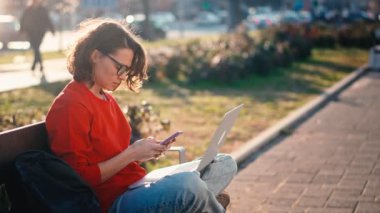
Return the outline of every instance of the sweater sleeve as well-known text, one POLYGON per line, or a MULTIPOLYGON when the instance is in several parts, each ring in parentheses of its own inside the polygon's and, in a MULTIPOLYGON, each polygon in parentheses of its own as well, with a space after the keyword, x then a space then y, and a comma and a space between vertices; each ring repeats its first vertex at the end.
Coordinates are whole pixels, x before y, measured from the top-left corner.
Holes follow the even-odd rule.
POLYGON ((90 162, 88 157, 92 151, 92 147, 89 136, 91 128, 91 114, 86 107, 78 103, 76 104, 66 104, 65 106, 61 106, 57 102, 50 110, 46 119, 46 125, 49 137, 50 147, 53 152, 64 160, 85 180, 91 185, 95 186, 101 183, 100 171, 98 164, 90 162))

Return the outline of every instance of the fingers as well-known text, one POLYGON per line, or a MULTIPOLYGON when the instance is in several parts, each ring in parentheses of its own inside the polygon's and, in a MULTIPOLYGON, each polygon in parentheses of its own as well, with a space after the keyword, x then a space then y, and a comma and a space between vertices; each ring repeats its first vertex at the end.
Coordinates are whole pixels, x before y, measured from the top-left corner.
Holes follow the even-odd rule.
POLYGON ((167 147, 168 146, 159 144, 159 142, 155 140, 155 138, 150 136, 144 139, 142 139, 136 142, 139 142, 138 146, 140 147, 138 152, 142 154, 141 157, 146 160, 153 159, 153 158, 157 159, 162 156, 163 156, 163 154, 167 149, 167 147))
POLYGON ((162 157, 165 156, 165 152, 161 152, 156 154, 155 153, 154 158, 157 160, 162 157))

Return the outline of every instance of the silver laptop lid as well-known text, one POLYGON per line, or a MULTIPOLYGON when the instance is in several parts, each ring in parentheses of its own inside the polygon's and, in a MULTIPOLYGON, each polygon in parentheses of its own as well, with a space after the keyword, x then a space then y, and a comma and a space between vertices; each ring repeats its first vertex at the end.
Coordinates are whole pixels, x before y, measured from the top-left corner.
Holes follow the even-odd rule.
POLYGON ((234 123, 237 118, 240 111, 244 104, 240 104, 242 105, 237 106, 225 113, 221 123, 215 132, 205 153, 198 166, 197 170, 200 171, 208 165, 215 157, 218 153, 219 149, 223 144, 229 131, 230 131, 234 123))

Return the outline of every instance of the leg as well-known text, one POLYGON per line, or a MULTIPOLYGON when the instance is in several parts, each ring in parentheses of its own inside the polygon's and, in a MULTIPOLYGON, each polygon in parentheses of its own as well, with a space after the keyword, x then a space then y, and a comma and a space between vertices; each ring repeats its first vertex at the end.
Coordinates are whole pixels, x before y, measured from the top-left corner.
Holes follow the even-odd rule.
POLYGON ((40 70, 42 73, 44 68, 43 67, 42 56, 40 50, 40 46, 42 42, 43 36, 41 36, 37 38, 35 52, 36 58, 38 62, 40 65, 40 70))
POLYGON ((208 189, 215 195, 217 195, 221 192, 226 188, 233 178, 237 171, 237 165, 235 161, 230 155, 223 154, 219 154, 215 157, 214 161, 203 170, 202 173, 201 177, 204 182, 206 182, 208 189))
POLYGON ((30 38, 29 42, 32 48, 33 52, 34 59, 32 64, 31 69, 33 72, 35 69, 35 67, 37 63, 36 48, 36 44, 34 40, 35 39, 30 38))
POLYGON ((41 57, 40 47, 42 40, 43 37, 42 37, 38 35, 31 35, 30 38, 30 44, 33 50, 34 58, 34 59, 31 70, 32 69, 34 72, 35 67, 37 64, 38 62, 40 65, 40 71, 43 71, 42 56, 41 57))
POLYGON ((191 172, 184 172, 163 178, 163 179, 149 186, 135 188, 135 189, 127 191, 116 200, 108 212, 111 213, 146 212, 161 212, 165 213, 190 212, 224 212, 223 207, 218 202, 213 194, 208 190, 206 185, 199 177, 197 173, 191 172))

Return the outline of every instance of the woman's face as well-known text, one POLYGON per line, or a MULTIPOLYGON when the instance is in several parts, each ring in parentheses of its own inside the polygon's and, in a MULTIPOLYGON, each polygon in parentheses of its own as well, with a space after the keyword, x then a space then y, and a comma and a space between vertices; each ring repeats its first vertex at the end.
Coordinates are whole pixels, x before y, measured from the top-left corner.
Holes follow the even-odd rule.
POLYGON ((113 91, 117 89, 123 80, 125 80, 127 76, 125 72, 118 76, 118 70, 120 69, 120 65, 124 65, 128 67, 131 67, 133 56, 133 51, 127 48, 118 49, 115 53, 109 54, 104 54, 97 50, 95 50, 91 56, 93 63, 93 76, 94 84, 92 88, 96 91, 104 90, 113 91))

